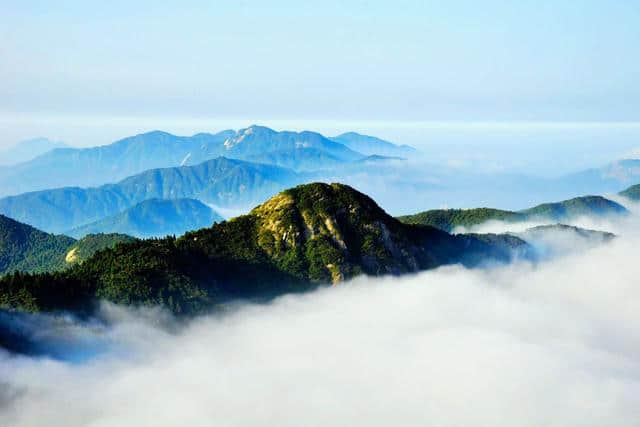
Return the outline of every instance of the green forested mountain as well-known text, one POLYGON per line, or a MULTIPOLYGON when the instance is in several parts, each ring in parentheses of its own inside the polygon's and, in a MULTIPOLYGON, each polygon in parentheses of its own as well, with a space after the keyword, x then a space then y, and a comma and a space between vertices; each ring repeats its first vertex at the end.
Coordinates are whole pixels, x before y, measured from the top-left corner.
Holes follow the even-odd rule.
POLYGON ((64 263, 49 271, 63 270, 72 265, 83 262, 91 257, 97 252, 105 249, 114 247, 121 243, 131 243, 137 240, 136 238, 126 234, 110 233, 98 233, 96 234, 89 234, 74 242, 71 246, 67 248, 64 259, 64 263))
POLYGON ((77 241, 71 237, 46 233, 28 225, 20 223, 7 217, 0 215, 0 275, 13 271, 34 272, 40 272, 61 270, 87 258, 97 251, 124 242, 130 242, 135 239, 129 236, 118 235, 114 234, 108 235, 91 235, 77 241))
POLYGON ((497 220, 511 222, 521 221, 526 219, 526 215, 517 212, 487 208, 477 208, 473 209, 443 209, 431 210, 412 215, 402 216, 398 218, 402 222, 410 224, 414 224, 429 225, 440 229, 449 232, 453 231, 456 227, 471 227, 485 222, 491 220, 497 220))
POLYGON ((163 237, 169 235, 181 235, 188 231, 210 226, 215 222, 223 220, 221 216, 200 201, 193 199, 177 199, 173 200, 159 199, 148 199, 118 214, 90 224, 71 230, 68 234, 79 239, 89 234, 104 233, 117 233, 141 238, 156 237, 163 237))
POLYGON ((305 290, 321 284, 335 283, 359 274, 399 274, 427 269, 450 263, 473 265, 489 261, 509 261, 515 254, 528 255, 529 246, 515 236, 497 236, 451 235, 432 227, 403 224, 387 214, 370 198, 345 185, 309 184, 284 191, 245 215, 180 237, 137 241, 98 252, 94 256, 64 272, 44 275, 11 275, 0 281, 0 305, 31 310, 89 309, 94 301, 99 298, 125 304, 162 304, 176 313, 190 313, 210 309, 216 304, 239 298, 266 298, 284 293, 305 290))
POLYGON ((520 211, 529 218, 534 219, 538 218, 559 221, 575 218, 582 216, 601 216, 613 214, 616 215, 628 213, 627 209, 615 202, 600 196, 582 196, 555 203, 545 203, 526 210, 520 211))
POLYGON ((20 223, 0 214, 0 275, 9 272, 19 270, 37 272, 52 270, 63 264, 67 249, 76 241, 68 236, 55 235, 43 232, 33 227, 20 223))
POLYGON ((555 203, 546 203, 527 209, 519 211, 512 211, 486 208, 464 209, 443 209, 431 210, 412 215, 402 216, 398 218, 402 222, 412 224, 430 225, 451 233, 456 227, 463 227, 468 228, 492 220, 510 222, 517 222, 529 220, 552 221, 552 222, 565 221, 584 216, 622 215, 628 212, 622 205, 600 196, 583 196, 555 203))
POLYGON ((62 270, 78 262, 85 260, 99 250, 114 246, 119 243, 135 241, 134 237, 116 234, 106 234, 90 235, 78 240, 67 236, 50 234, 2 215, 0 215, 0 275, 15 271, 19 271, 36 273, 40 272, 62 270))
POLYGON ((275 166, 248 162, 221 157, 193 166, 149 170, 125 179, 116 184, 110 184, 99 187, 86 189, 73 187, 27 193, 0 199, 0 213, 48 232, 61 233, 120 213, 143 201, 154 198, 167 199, 192 198, 217 206, 223 206, 255 204, 255 200, 262 201, 289 186, 299 183, 302 177, 291 170, 275 166))

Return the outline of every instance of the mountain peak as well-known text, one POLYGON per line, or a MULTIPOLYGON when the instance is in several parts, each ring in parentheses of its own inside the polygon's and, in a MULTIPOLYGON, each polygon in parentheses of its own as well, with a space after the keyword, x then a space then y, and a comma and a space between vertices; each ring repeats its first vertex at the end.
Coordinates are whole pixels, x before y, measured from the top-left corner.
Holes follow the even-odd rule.
POLYGON ((243 129, 240 129, 237 133, 236 138, 244 138, 250 135, 257 136, 261 137, 271 135, 279 133, 278 132, 268 127, 257 125, 255 124, 243 129))
POLYGON ((222 220, 222 217, 198 200, 186 198, 171 199, 149 198, 131 207, 124 211, 74 229, 70 231, 69 235, 79 238, 90 234, 103 233, 118 233, 142 238, 161 237, 168 235, 181 235, 190 230, 194 230, 210 226, 215 222, 222 220))
POLYGON ((240 130, 235 134, 229 137, 224 141, 224 145, 227 150, 229 150, 241 143, 250 137, 258 137, 260 138, 270 136, 277 133, 277 132, 267 127, 256 125, 252 125, 248 127, 240 130))
POLYGON ((253 125, 247 128, 239 130, 234 136, 227 138, 224 142, 225 149, 237 157, 253 157, 267 154, 287 151, 291 153, 297 150, 315 148, 344 161, 354 160, 362 157, 362 155, 348 148, 342 144, 331 140, 318 133, 309 131, 296 132, 292 131, 277 131, 263 126, 253 125))
MULTIPOLYGON (((307 226, 311 226, 309 222, 316 217, 326 217, 344 214, 352 215, 364 221, 381 219, 384 217, 392 219, 376 202, 364 194, 347 185, 338 183, 325 183, 318 182, 296 186, 284 191, 273 197, 263 204, 255 208, 252 213, 262 218, 268 218, 273 223, 284 223, 283 215, 289 216, 293 213, 299 213, 307 226)), ((313 226, 307 230, 313 232, 313 226)))
POLYGON ((399 156, 400 157, 411 155, 416 153, 415 149, 406 145, 398 145, 373 136, 361 134, 356 132, 347 132, 329 139, 340 143, 353 150, 361 153, 367 155, 399 156))
POLYGON ((416 248, 399 222, 390 216, 369 197, 349 186, 341 184, 312 183, 288 189, 251 211, 250 216, 254 217, 258 232, 257 245, 278 263, 284 262, 307 266, 304 276, 313 281, 336 283, 363 272, 374 274, 417 271, 422 263, 416 248))
POLYGON ((628 214, 628 210, 623 206, 618 203, 601 196, 593 195, 588 195, 574 198, 559 202, 551 203, 545 203, 519 212, 526 214, 529 218, 544 217, 550 218, 554 220, 564 220, 570 218, 575 218, 588 215, 596 216, 615 215, 621 215, 628 214))

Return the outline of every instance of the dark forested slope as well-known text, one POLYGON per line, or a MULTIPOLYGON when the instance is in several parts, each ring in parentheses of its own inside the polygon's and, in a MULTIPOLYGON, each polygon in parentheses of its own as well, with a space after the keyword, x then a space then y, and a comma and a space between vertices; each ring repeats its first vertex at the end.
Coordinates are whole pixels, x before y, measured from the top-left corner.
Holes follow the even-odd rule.
POLYGON ((336 283, 359 274, 377 275, 409 273, 452 263, 460 263, 470 266, 485 262, 505 261, 528 252, 528 245, 517 237, 492 235, 484 236, 464 235, 454 236, 432 227, 404 224, 387 214, 370 198, 345 185, 316 183, 297 187, 284 191, 245 215, 180 237, 137 241, 99 252, 86 261, 60 273, 41 275, 11 275, 0 281, 0 305, 31 310, 89 309, 97 298, 124 304, 162 304, 176 313, 191 313, 209 309, 219 303, 239 298, 264 298, 288 292, 301 291, 322 284, 336 283))

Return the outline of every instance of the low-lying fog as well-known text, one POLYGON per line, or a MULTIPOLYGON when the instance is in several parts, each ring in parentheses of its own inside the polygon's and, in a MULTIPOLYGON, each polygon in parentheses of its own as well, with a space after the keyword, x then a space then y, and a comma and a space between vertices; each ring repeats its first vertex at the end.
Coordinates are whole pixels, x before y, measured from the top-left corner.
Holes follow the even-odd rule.
POLYGON ((302 295, 281 297, 269 305, 244 305, 230 308, 226 313, 181 322, 158 310, 131 310, 104 304, 96 319, 81 322, 68 317, 17 316, 3 319, 31 332, 33 339, 53 357, 2 354, 0 364, 0 426, 239 426, 270 425, 281 426, 426 425, 449 426, 637 426, 640 416, 640 263, 636 260, 640 236, 636 215, 610 226, 620 236, 607 244, 538 264, 521 263, 484 270, 468 270, 454 266, 400 278, 360 278, 346 284, 302 295))

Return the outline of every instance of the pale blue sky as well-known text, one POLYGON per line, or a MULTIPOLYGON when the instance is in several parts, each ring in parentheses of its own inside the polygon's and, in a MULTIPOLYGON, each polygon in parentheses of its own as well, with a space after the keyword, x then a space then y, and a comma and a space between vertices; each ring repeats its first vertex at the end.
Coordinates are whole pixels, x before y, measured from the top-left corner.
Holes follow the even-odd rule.
POLYGON ((167 115, 246 118, 381 120, 637 120, 640 107, 640 6, 639 0, 595 1, 408 1, 243 1, 177 2, 149 1, 3 1, 0 6, 0 114, 146 116, 167 115))

